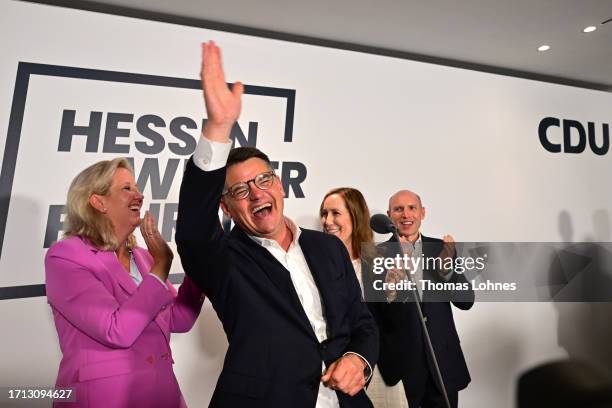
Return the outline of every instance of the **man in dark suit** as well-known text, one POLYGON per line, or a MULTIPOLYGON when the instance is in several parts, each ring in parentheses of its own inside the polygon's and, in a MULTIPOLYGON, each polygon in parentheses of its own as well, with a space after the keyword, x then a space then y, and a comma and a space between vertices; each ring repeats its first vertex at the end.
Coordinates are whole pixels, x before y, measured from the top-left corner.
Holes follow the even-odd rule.
MULTIPOLYGON (((387 384, 394 385, 402 380, 410 408, 434 408, 446 406, 431 356, 426 347, 426 342, 412 291, 396 292, 388 291, 386 301, 369 304, 379 326, 381 347, 379 361, 379 371, 387 384)), ((419 290, 420 304, 452 408, 458 405, 458 390, 464 389, 470 381, 470 377, 455 326, 450 303, 463 310, 471 308, 474 301, 474 293, 471 287, 466 290, 435 292, 427 290, 419 290)), ((412 258, 453 258, 455 254, 453 237, 445 236, 443 240, 423 236, 420 232, 421 223, 425 216, 425 210, 418 195, 408 190, 402 190, 390 197, 388 214, 396 226, 403 246, 412 258)), ((455 284, 464 288, 469 287, 463 274, 456 273, 451 269, 437 268, 421 263, 413 277, 419 289, 421 280, 455 284)), ((386 276, 387 281, 398 281, 394 277, 386 276)), ((388 274, 398 273, 392 269, 388 274)))
POLYGON ((363 389, 378 355, 378 333, 376 325, 365 304, 360 302, 360 288, 345 247, 338 238, 318 232, 299 228, 283 214, 284 192, 280 180, 274 173, 267 155, 254 148, 231 149, 230 132, 240 113, 242 85, 237 83, 229 90, 224 79, 219 48, 211 42, 203 45, 202 82, 208 117, 201 139, 191 161, 187 164, 180 192, 176 240, 185 271, 209 298, 223 325, 229 344, 223 368, 210 404, 213 408, 252 407, 328 408, 372 406, 363 389), (226 215, 231 217, 236 225, 229 235, 223 233, 218 217, 219 204, 226 215))

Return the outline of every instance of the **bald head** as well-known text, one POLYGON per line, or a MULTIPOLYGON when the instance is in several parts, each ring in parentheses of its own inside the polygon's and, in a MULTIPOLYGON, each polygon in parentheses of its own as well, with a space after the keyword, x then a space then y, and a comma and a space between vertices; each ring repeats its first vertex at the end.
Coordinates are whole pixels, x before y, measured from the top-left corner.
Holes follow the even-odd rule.
POLYGON ((425 209, 422 205, 421 199, 419 195, 409 190, 401 190, 390 196, 389 203, 388 215, 396 226, 400 235, 407 240, 414 243, 418 238, 420 233, 420 225, 425 216, 425 209))
POLYGON ((392 204, 393 201, 403 197, 410 198, 416 198, 420 207, 422 207, 422 202, 420 196, 414 192, 410 190, 401 190, 393 194, 389 199, 389 201, 388 206, 390 211, 392 204))

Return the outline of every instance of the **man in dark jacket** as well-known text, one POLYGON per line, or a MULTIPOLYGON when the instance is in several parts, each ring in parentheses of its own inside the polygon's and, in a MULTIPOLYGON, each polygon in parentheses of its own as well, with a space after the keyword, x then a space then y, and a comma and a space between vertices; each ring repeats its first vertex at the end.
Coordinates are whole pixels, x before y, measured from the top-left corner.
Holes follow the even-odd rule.
POLYGON ((203 45, 202 83, 208 116, 204 130, 192 159, 188 161, 181 187, 176 232, 176 240, 184 270, 210 300, 224 328, 229 344, 223 368, 210 403, 211 407, 234 408, 261 408, 280 407, 303 408, 368 408, 373 407, 363 389, 376 361, 379 347, 376 324, 361 297, 360 289, 346 249, 339 239, 323 233, 300 228, 284 214, 284 193, 281 181, 275 174, 267 156, 256 148, 246 147, 231 149, 230 132, 240 114, 242 86, 239 82, 229 91, 223 73, 219 48, 211 42, 203 45), (219 205, 236 225, 229 234, 224 234, 218 216, 219 205))
MULTIPOLYGON (((413 291, 386 291, 386 301, 370 303, 370 307, 379 325, 381 346, 379 360, 379 371, 387 384, 394 385, 402 381, 411 408, 434 408, 446 406, 430 353, 427 347, 413 291)), ((416 284, 421 307, 451 405, 457 407, 459 390, 464 389, 470 381, 470 377, 455 326, 451 303, 463 310, 471 309, 474 301, 474 293, 463 274, 455 273, 451 268, 437 267, 421 262, 413 272, 413 279, 416 284), (432 291, 422 287, 421 281, 450 284, 461 290, 432 291)), ((388 214, 396 226, 403 246, 409 252, 412 259, 452 259, 455 255, 453 238, 447 235, 442 240, 423 236, 420 232, 421 223, 425 216, 425 210, 418 195, 408 190, 402 190, 390 197, 388 214)), ((386 281, 394 281, 387 276, 386 281)))

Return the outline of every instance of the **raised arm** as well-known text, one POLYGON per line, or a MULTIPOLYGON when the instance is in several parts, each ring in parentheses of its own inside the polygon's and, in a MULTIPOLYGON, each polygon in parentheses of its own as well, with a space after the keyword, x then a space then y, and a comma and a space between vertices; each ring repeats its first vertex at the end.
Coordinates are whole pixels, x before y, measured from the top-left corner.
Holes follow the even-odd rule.
POLYGON ((181 186, 176 231, 176 241, 182 264, 186 274, 213 300, 225 276, 221 275, 226 271, 225 243, 218 215, 220 199, 225 179, 225 162, 229 151, 231 130, 240 113, 243 85, 237 81, 230 90, 226 83, 222 65, 220 49, 212 41, 202 44, 202 61, 201 70, 202 88, 208 117, 202 136, 192 160, 188 162, 181 186))
MULTIPOLYGON (((466 290, 442 291, 441 294, 443 299, 447 301, 451 301, 458 309, 468 310, 473 306, 475 298, 475 294, 463 273, 456 272, 451 268, 443 268, 436 271, 440 280, 457 284, 461 284, 470 288, 466 290)), ((439 253, 438 257, 444 260, 449 258, 456 259, 457 255, 454 238, 450 235, 444 235, 442 240, 440 253, 439 253)))
POLYGON ((234 83, 231 90, 228 87, 226 82, 222 64, 221 49, 212 41, 202 44, 202 60, 200 73, 204 98, 207 114, 207 121, 203 131, 203 136, 211 141, 216 142, 226 143, 230 141, 229 137, 233 126, 239 117, 241 109, 241 99, 244 87, 241 82, 234 83))

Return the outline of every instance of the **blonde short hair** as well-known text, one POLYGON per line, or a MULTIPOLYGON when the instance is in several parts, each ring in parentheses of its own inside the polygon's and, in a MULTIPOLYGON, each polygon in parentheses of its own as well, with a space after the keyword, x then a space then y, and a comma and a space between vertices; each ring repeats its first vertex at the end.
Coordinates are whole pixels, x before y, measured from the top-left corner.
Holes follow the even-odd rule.
MULTIPOLYGON (((108 195, 113 177, 117 169, 122 168, 126 169, 133 173, 132 167, 125 158, 116 158, 116 159, 97 162, 80 172, 73 180, 68 191, 66 209, 67 214, 64 223, 64 237, 78 236, 87 240, 93 245, 103 250, 116 250, 120 244, 117 240, 110 220, 90 205, 89 200, 93 194, 102 195, 108 195)), ((130 234, 127 243, 129 249, 133 248, 136 243, 134 235, 130 234)))

